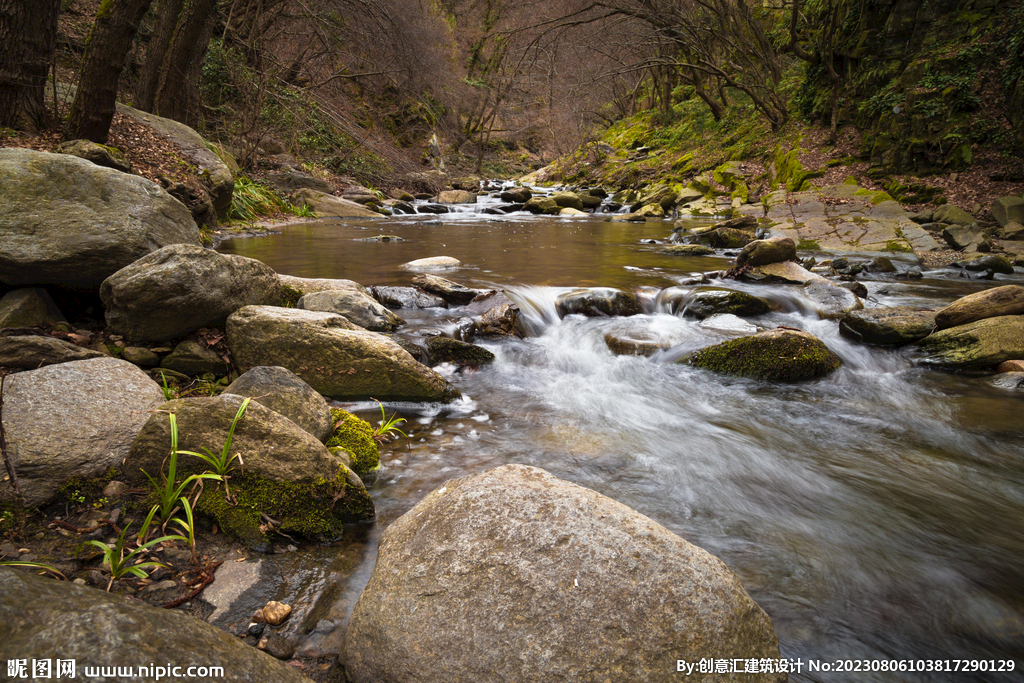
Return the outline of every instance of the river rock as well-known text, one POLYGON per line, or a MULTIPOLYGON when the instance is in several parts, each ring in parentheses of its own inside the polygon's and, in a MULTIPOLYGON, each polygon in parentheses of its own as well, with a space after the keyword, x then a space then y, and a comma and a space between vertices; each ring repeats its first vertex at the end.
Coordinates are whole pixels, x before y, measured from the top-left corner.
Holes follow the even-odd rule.
POLYGON ((862 309, 864 304, 853 291, 835 284, 831 280, 820 278, 806 283, 803 287, 803 292, 814 304, 820 317, 827 319, 837 319, 841 318, 851 311, 862 309))
POLYGON ((702 244, 683 244, 668 246, 662 249, 662 253, 685 256, 697 257, 701 256, 714 255, 715 252, 713 248, 702 244))
POLYGON ((749 215, 745 215, 716 223, 712 226, 715 230, 724 228, 750 231, 752 232, 757 226, 757 219, 753 216, 749 215))
POLYGON ((951 204, 946 204, 941 206, 933 212, 933 220, 940 223, 961 225, 968 226, 975 223, 976 219, 971 214, 956 206, 951 204))
POLYGON ((199 231, 187 208, 154 183, 141 177, 105 168, 71 155, 44 153, 26 149, 0 148, 0 227, 0 282, 12 285, 52 284, 93 289, 113 273, 160 247, 178 243, 200 245, 199 231))
POLYGON ((438 276, 427 274, 416 275, 412 280, 414 284, 425 291, 440 297, 450 304, 457 305, 464 305, 469 303, 478 296, 480 292, 449 280, 438 276))
MULTIPOLYGON (((216 519, 220 528, 257 547, 264 546, 266 539, 261 514, 280 522, 282 531, 300 533, 310 537, 336 538, 344 524, 372 519, 374 515, 373 503, 359 478, 328 451, 318 439, 281 414, 253 401, 237 424, 229 453, 240 456, 232 467, 228 484, 237 505, 227 504, 223 485, 207 480, 197 506, 200 511, 216 519)), ((180 449, 201 452, 204 447, 219 455, 243 398, 235 395, 223 394, 216 397, 186 398, 166 402, 150 415, 132 444, 123 468, 128 483, 146 488, 149 484, 144 472, 159 480, 170 446, 170 427, 167 411, 176 415, 180 449)), ((195 456, 181 455, 177 461, 177 474, 182 478, 209 470, 209 464, 195 456)))
POLYGON ((796 246, 794 241, 787 237, 774 237, 769 239, 752 241, 744 247, 736 259, 737 265, 754 267, 793 260, 796 258, 796 246))
POLYGON ((1001 373, 1024 373, 1024 360, 1011 360, 1000 363, 996 368, 996 372, 1001 373))
POLYGON ((48 325, 59 322, 67 322, 46 290, 42 288, 23 288, 9 292, 0 299, 0 328, 15 327, 27 327, 48 325))
POLYGON ((731 290, 700 290, 676 304, 674 313, 703 319, 718 314, 731 314, 742 317, 747 317, 760 315, 770 312, 771 306, 767 301, 741 291, 731 290))
POLYGON ((574 217, 586 216, 590 215, 587 212, 570 207, 565 207, 560 210, 559 213, 560 216, 574 217))
POLYGON ((987 318, 1002 316, 1024 314, 1024 287, 1017 285, 1005 285, 964 296, 938 311, 936 315, 936 329, 941 330, 962 325, 987 318))
POLYGON ((161 341, 179 337, 205 326, 222 326, 227 316, 242 306, 253 304, 280 304, 281 290, 277 274, 262 262, 236 255, 223 255, 208 249, 187 245, 172 245, 159 250, 122 269, 103 282, 99 294, 106 308, 106 321, 111 330, 123 335, 130 341, 161 341))
POLYGON ((744 247, 755 240, 753 233, 745 230, 730 228, 717 228, 700 234, 697 238, 699 242, 723 249, 732 249, 744 247))
MULTIPOLYGON (((75 663, 75 676, 81 677, 86 668, 97 670, 97 681, 125 680, 120 676, 98 676, 102 669, 135 667, 136 681, 152 683, 162 680, 182 680, 189 666, 201 667, 192 674, 229 683, 240 683, 255 680, 283 683, 310 683, 297 670, 247 645, 235 636, 180 611, 162 609, 92 588, 35 576, 0 567, 0 591, 5 597, 0 603, 0 620, 5 626, 5 637, 0 640, 0 657, 6 660, 51 661, 55 656, 75 663), (163 667, 181 667, 177 675, 163 667), (219 667, 207 672, 206 667, 219 667)), ((58 679, 58 664, 54 663, 51 670, 54 679, 58 679)))
POLYGON ((584 207, 581 199, 575 192, 567 191, 560 191, 551 195, 551 198, 559 208, 571 208, 582 211, 584 207))
POLYGON ((635 293, 613 288, 596 287, 577 289, 561 294, 556 299, 555 306, 560 318, 573 314, 579 314, 590 317, 613 316, 630 316, 640 313, 639 303, 635 293))
POLYGON ((951 248, 962 251, 976 252, 980 249, 976 248, 985 240, 985 235, 983 230, 975 224, 966 225, 952 224, 942 230, 941 235, 946 242, 951 248))
POLYGON ((477 345, 442 336, 433 336, 426 339, 425 344, 432 364, 450 362, 460 366, 469 366, 474 367, 493 362, 495 358, 493 353, 477 345))
POLYGON ((1001 228, 1006 226, 1009 222, 1024 223, 1024 198, 1017 196, 1006 196, 995 199, 991 206, 991 212, 996 221, 1001 228))
POLYGON ((529 200, 533 195, 531 189, 520 186, 509 188, 501 192, 499 197, 501 201, 514 204, 523 204, 529 200))
POLYGON ((462 263, 456 258, 445 256, 438 256, 419 259, 403 264, 402 267, 408 270, 417 271, 432 271, 453 269, 461 267, 462 263))
POLYGON ((956 369, 985 369, 995 367, 1008 360, 1024 358, 1024 315, 1004 315, 996 317, 991 317, 937 331, 920 341, 921 346, 927 356, 922 362, 926 365, 956 369))
MULTIPOLYGON (((88 479, 104 475, 110 467, 119 467, 139 430, 149 416, 146 411, 157 408, 164 400, 160 387, 138 367, 124 360, 103 357, 66 363, 15 374, 5 378, 3 390, 3 419, 7 448, 27 507, 42 505, 53 499, 64 482, 73 477, 88 479)), ((0 500, 10 501, 16 497, 9 481, 0 482, 0 500)))
POLYGON ((903 306, 888 308, 878 308, 850 311, 840 320, 839 331, 845 337, 861 343, 885 346, 899 346, 915 342, 931 334, 935 324, 936 311, 916 309, 912 307, 903 306))
POLYGON ((693 366, 725 374, 776 382, 790 382, 806 380, 824 376, 839 368, 842 362, 827 346, 813 335, 803 331, 777 328, 753 335, 732 340, 702 349, 691 356, 688 361, 693 366))
POLYGON ((235 361, 243 371, 261 365, 286 367, 323 395, 341 400, 379 399, 383 401, 428 401, 449 402, 460 396, 458 390, 436 373, 419 362, 392 340, 380 334, 358 329, 342 316, 336 314, 261 306, 248 306, 232 314, 227 321, 227 336, 235 361))
POLYGON ((340 314, 355 324, 372 331, 387 332, 393 331, 405 321, 393 313, 372 297, 357 290, 350 289, 346 290, 330 290, 306 294, 297 302, 297 309, 328 312, 340 314))
POLYGON ((493 307, 484 312, 476 321, 476 336, 490 337, 497 336, 514 336, 520 338, 525 337, 525 332, 519 316, 519 307, 513 303, 505 303, 493 307))
POLYGON ((382 218, 381 214, 359 203, 331 195, 314 189, 302 188, 293 192, 292 199, 297 205, 304 206, 321 218, 330 217, 355 218, 382 218))
POLYGON ((99 351, 84 348, 63 340, 48 336, 32 335, 13 335, 11 336, 0 336, 0 367, 7 367, 33 369, 51 365, 102 357, 107 355, 99 351))
POLYGON ((983 271, 990 270, 996 273, 1012 275, 1015 271, 1011 262, 1004 254, 990 254, 968 261, 963 267, 970 271, 983 271))
POLYGON ((992 378, 990 383, 997 388, 1014 390, 1015 389, 1024 389, 1024 372, 1009 372, 1000 374, 992 378))
POLYGON ((268 184, 277 191, 286 194, 301 189, 311 189, 326 194, 331 194, 334 190, 333 186, 326 181, 295 170, 286 171, 268 174, 266 179, 268 184))
POLYGON ((803 284, 822 279, 819 275, 813 273, 794 262, 788 261, 784 262, 768 264, 754 268, 750 271, 741 275, 741 279, 767 283, 803 284))
POLYGON ((553 198, 545 196, 534 196, 524 203, 523 209, 534 214, 557 215, 561 207, 557 203, 553 198))
POLYGON ((322 442, 329 438, 333 432, 333 422, 329 405, 323 397, 293 372, 281 366, 258 366, 246 371, 227 387, 223 392, 246 397, 253 397, 255 401, 289 419, 322 442))
POLYGON ((305 294, 325 291, 353 289, 364 293, 368 293, 367 289, 358 283, 351 280, 343 279, 313 278, 306 278, 279 274, 278 279, 282 287, 287 287, 297 291, 300 297, 305 294))
POLYGON ((442 297, 411 287, 372 287, 370 291, 376 300, 386 307, 395 309, 406 308, 447 308, 448 304, 442 297))
MULTIPOLYGON (((484 473, 446 482, 384 531, 375 569, 352 614, 342 653, 347 675, 352 683, 419 681, 427 670, 433 679, 456 683, 479 683, 483 681, 646 682, 678 680, 677 659, 779 657, 778 642, 769 618, 746 593, 736 576, 721 561, 631 509, 593 491, 555 478, 543 470, 522 465, 507 465, 484 473)), ((719 680, 785 681, 785 674, 736 674, 719 680)))
POLYGON ((477 194, 466 190, 447 190, 439 193, 437 200, 439 204, 473 204, 477 202, 477 194))
POLYGON ((161 361, 160 366, 187 375, 196 376, 211 373, 220 376, 227 375, 231 368, 221 356, 203 343, 195 339, 187 339, 178 344, 172 352, 161 361))
POLYGON ((673 346, 670 342, 647 330, 640 329, 623 332, 604 333, 603 338, 609 350, 616 355, 650 356, 659 351, 673 346))

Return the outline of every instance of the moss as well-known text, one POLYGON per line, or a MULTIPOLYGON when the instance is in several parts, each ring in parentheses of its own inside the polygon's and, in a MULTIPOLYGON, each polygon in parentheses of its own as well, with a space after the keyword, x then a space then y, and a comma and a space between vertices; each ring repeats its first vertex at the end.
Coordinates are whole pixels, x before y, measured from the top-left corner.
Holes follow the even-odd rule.
POLYGON ((813 240, 804 239, 800 239, 797 243, 796 248, 798 250, 802 250, 821 251, 821 246, 817 241, 813 240))
POLYGON ((854 195, 859 196, 868 197, 872 206, 876 206, 885 201, 894 201, 893 197, 885 191, 874 191, 862 188, 862 189, 856 191, 854 195))
POLYGON ((342 447, 351 454, 351 463, 352 470, 361 477, 376 473, 380 467, 380 457, 378 444, 374 438, 374 429, 369 423, 342 409, 331 409, 332 418, 336 426, 333 435, 324 443, 328 448, 337 447, 342 447))
POLYGON ((884 250, 890 252, 911 253, 914 251, 906 244, 896 240, 888 240, 884 250))
POLYGON ((281 288, 281 306, 288 308, 295 308, 300 298, 304 295, 302 291, 288 285, 282 283, 281 288))
POLYGON ((777 334, 770 333, 735 339, 700 350, 689 358, 689 363, 693 366, 726 374, 768 381, 794 382, 824 376, 841 366, 841 360, 820 341, 809 335, 787 333, 777 334))
POLYGON ((110 467, 103 474, 93 478, 73 477, 65 481, 58 490, 58 496, 69 502, 77 504, 90 504, 102 497, 102 493, 105 488, 119 473, 116 467, 110 467))

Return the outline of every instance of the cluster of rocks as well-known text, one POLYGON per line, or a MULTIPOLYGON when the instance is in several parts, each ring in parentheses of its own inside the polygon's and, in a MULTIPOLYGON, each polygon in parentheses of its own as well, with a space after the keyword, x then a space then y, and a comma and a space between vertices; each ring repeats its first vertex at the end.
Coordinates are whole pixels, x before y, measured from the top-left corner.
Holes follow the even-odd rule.
POLYGON ((909 216, 925 230, 941 237, 950 248, 962 252, 964 256, 961 265, 969 270, 999 273, 1012 273, 1012 263, 1024 255, 1024 197, 1006 196, 994 200, 990 208, 993 221, 980 220, 970 213, 953 205, 944 205, 933 211, 925 211, 909 216))

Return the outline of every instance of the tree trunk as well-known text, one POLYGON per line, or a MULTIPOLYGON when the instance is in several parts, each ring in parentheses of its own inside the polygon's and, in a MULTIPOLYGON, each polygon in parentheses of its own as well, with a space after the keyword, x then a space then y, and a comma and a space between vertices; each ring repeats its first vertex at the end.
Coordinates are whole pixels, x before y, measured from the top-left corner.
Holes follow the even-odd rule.
POLYGON ((158 21, 153 35, 146 48, 146 56, 136 93, 136 106, 143 111, 152 112, 155 98, 164 62, 182 7, 184 0, 159 0, 157 11, 158 21))
POLYGON ((186 0, 181 12, 165 57, 163 67, 153 105, 153 114, 181 121, 188 118, 190 101, 195 102, 194 79, 205 57, 215 19, 216 0, 186 0))
POLYGON ((55 44, 60 0, 0 0, 0 92, 0 126, 36 132, 46 123, 46 111, 44 101, 45 86, 55 44))
POLYGON ((101 4, 87 42, 82 61, 77 92, 69 115, 66 133, 69 139, 86 139, 99 143, 106 143, 111 122, 115 112, 118 83, 126 58, 144 14, 148 9, 153 0, 107 0, 101 4))

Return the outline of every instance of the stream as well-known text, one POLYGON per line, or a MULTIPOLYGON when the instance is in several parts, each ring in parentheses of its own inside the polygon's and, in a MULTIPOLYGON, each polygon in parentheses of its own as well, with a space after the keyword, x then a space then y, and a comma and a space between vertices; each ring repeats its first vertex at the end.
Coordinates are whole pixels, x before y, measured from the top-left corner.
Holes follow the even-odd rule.
MULTIPOLYGON (((796 286, 716 282, 713 286, 743 289, 776 303, 777 311, 747 321, 761 327, 784 325, 812 331, 843 359, 843 367, 825 379, 780 386, 720 376, 671 362, 685 352, 750 332, 736 319, 698 321, 674 316, 657 294, 704 272, 730 267, 724 256, 693 258, 668 255, 641 240, 668 238, 672 222, 610 223, 597 216, 574 218, 481 214, 463 206, 457 213, 314 223, 284 227, 279 234, 223 242, 219 250, 259 259, 279 272, 296 276, 351 279, 365 285, 409 285, 413 274, 400 265, 417 258, 445 255, 460 259, 464 267, 437 274, 475 288, 501 288, 518 304, 532 334, 525 339, 473 340, 496 354, 496 361, 473 372, 439 368, 465 395, 452 406, 388 404, 406 418, 409 437, 382 447, 382 473, 370 489, 377 509, 377 523, 357 528, 331 546, 310 546, 292 554, 288 597, 321 596, 303 624, 327 620, 337 644, 353 605, 372 572, 381 531, 444 481, 514 462, 536 466, 630 506, 725 561, 773 621, 784 657, 823 660, 1018 659, 1014 673, 811 673, 791 674, 790 681, 1019 681, 1024 663, 1024 391, 998 388, 991 375, 951 374, 916 367, 916 349, 887 350, 853 344, 839 335, 837 321, 821 320, 796 286), (553 303, 559 292, 584 285, 639 289, 646 313, 632 318, 558 318, 553 303), (612 355, 602 335, 639 329, 676 345, 650 358, 612 355), (358 241, 381 233, 403 237, 401 242, 358 241)), ((1024 275, 996 276, 997 283, 965 280, 950 268, 926 271, 919 281, 878 274, 859 278, 870 290, 865 305, 940 307, 959 297, 997 284, 1024 283, 1024 275)), ((404 335, 454 330, 458 310, 402 309, 404 335)), ((376 404, 341 404, 375 424, 381 417, 376 404)), ((904 272, 915 262, 892 257, 904 272)))

